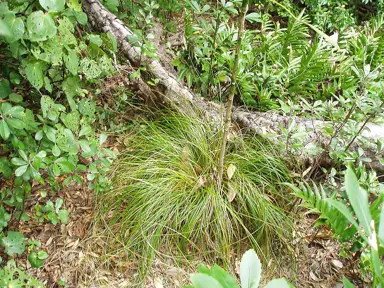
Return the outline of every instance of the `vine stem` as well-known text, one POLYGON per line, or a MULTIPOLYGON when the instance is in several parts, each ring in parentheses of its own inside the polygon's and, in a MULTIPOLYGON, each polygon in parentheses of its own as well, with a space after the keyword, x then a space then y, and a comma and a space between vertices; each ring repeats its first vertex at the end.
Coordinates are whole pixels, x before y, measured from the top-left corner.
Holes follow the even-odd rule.
POLYGON ((236 91, 237 72, 239 63, 241 43, 244 30, 245 20, 246 14, 248 10, 248 6, 249 0, 242 0, 241 15, 239 19, 238 34, 237 42, 233 67, 232 71, 231 82, 231 88, 227 98, 226 105, 226 111, 223 132, 221 148, 219 157, 218 172, 218 188, 220 192, 222 189, 222 184, 224 168, 224 160, 226 152, 227 139, 229 134, 232 112, 234 95, 236 91))

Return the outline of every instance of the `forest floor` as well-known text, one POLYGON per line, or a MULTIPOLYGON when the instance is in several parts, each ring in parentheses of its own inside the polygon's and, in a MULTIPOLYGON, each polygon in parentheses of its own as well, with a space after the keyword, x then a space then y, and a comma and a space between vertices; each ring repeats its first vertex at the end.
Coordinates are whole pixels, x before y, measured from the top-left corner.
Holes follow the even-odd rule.
MULTIPOLYGON (((107 245, 99 227, 93 224, 95 209, 94 193, 83 186, 71 186, 61 191, 55 196, 64 198, 70 217, 67 225, 54 225, 31 220, 26 224, 20 224, 20 230, 30 238, 38 240, 42 243, 42 248, 48 250, 49 256, 42 268, 38 270, 36 276, 43 281, 47 281, 47 287, 58 287, 57 284, 61 279, 65 281, 67 287, 133 287, 134 280, 138 276, 136 272, 136 264, 125 257, 124 251, 109 256, 106 250, 107 245)), ((269 262, 264 270, 263 283, 273 278, 286 277, 297 287, 337 287, 342 275, 347 275, 350 279, 359 274, 359 269, 339 256, 341 247, 333 240, 330 231, 323 229, 319 230, 312 228, 315 218, 302 215, 297 223, 292 243, 292 250, 281 256, 280 264, 269 262)), ((186 266, 181 266, 171 259, 163 257, 155 260, 152 268, 144 283, 137 287, 156 288, 166 287, 175 288, 187 284, 190 275, 197 267, 197 261, 186 266)), ((34 197, 30 198, 32 204, 39 200, 39 192, 42 187, 36 186, 33 190, 34 197)), ((234 256, 232 271, 236 273, 239 263, 239 258, 234 256)), ((33 207, 27 207, 26 211, 32 211, 33 207)), ((21 259, 28 266, 27 259, 21 259)))
MULTIPOLYGON (((69 220, 67 225, 61 224, 40 223, 34 219, 24 223, 11 223, 11 231, 14 225, 19 225, 18 229, 29 238, 39 240, 49 255, 42 268, 32 270, 39 280, 46 281, 48 288, 59 287, 57 283, 64 281, 66 287, 134 287, 135 280, 138 276, 135 262, 127 258, 123 249, 115 250, 112 255, 108 250, 108 240, 102 224, 93 222, 98 211, 94 191, 88 190, 87 185, 72 185, 61 190, 55 195, 42 198, 40 191, 47 188, 37 183, 32 188, 32 195, 25 204, 25 211, 30 215, 34 214, 34 204, 48 200, 55 201, 57 197, 63 198, 66 208, 69 212, 69 220)), ((289 249, 285 250, 286 255, 280 255, 279 264, 271 260, 264 269, 262 283, 266 283, 273 278, 285 277, 297 287, 341 287, 339 282, 344 274, 350 279, 359 279, 358 263, 351 263, 339 256, 341 248, 332 238, 331 232, 325 228, 313 228, 317 215, 305 215, 302 209, 298 214, 295 230, 289 249)), ((155 259, 154 264, 144 282, 135 287, 156 288, 175 288, 188 284, 189 274, 196 271, 198 260, 189 262, 188 265, 178 263, 171 257, 163 256, 155 259)), ((117 75, 104 82, 103 94, 98 96, 102 102, 113 101, 114 88, 126 85, 117 75)), ((110 137, 108 147, 118 154, 124 147, 124 141, 118 137, 110 137)), ((240 256, 234 253, 231 270, 237 276, 240 256)), ((142 116, 136 111, 131 113, 126 111, 125 117, 135 119, 142 116)), ((18 263, 24 263, 25 267, 31 268, 25 256, 18 263)))

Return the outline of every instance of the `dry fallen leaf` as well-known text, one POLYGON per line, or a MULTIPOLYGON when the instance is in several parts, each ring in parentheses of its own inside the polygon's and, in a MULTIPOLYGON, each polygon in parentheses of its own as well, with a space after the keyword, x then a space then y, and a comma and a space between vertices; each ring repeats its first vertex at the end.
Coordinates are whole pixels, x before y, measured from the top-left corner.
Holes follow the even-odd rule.
POLYGON ((335 268, 342 269, 343 267, 343 263, 341 261, 334 259, 332 261, 331 259, 331 263, 335 268))
POLYGON ((228 185, 228 192, 227 197, 229 202, 232 202, 234 199, 236 195, 236 192, 234 188, 229 184, 228 185))
POLYGON ((162 279, 158 277, 157 276, 154 280, 154 282, 155 288, 163 288, 162 279))
POLYGON ((231 180, 236 170, 236 166, 232 164, 230 164, 227 169, 227 172, 228 180, 231 180))

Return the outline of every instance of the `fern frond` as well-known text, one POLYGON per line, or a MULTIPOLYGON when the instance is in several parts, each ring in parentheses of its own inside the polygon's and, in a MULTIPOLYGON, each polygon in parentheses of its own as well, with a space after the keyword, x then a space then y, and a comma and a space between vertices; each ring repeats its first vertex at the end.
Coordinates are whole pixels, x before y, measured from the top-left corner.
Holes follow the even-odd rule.
POLYGON ((315 226, 319 224, 323 224, 323 220, 325 220, 325 223, 333 230, 336 235, 340 237, 344 240, 347 240, 354 236, 355 232, 356 232, 354 227, 349 227, 349 221, 345 217, 345 216, 327 202, 328 199, 334 199, 336 198, 335 194, 329 195, 326 190, 321 184, 318 186, 313 182, 310 184, 306 182, 299 184, 299 187, 289 183, 285 184, 292 189, 295 195, 305 201, 301 206, 309 209, 306 214, 314 213, 319 214, 319 218, 315 226))

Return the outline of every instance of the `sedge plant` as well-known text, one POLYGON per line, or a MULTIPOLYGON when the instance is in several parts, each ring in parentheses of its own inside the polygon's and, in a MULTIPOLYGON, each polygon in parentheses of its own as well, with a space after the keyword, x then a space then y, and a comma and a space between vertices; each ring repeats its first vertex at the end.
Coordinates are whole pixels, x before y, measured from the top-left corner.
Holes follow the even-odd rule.
POLYGON ((129 149, 122 152, 118 161, 116 161, 112 178, 113 188, 101 196, 102 210, 108 221, 108 228, 115 233, 114 237, 120 243, 124 243, 126 249, 142 260, 139 268, 147 269, 157 253, 175 252, 176 247, 182 257, 199 256, 206 260, 220 261, 225 264, 233 248, 241 242, 250 244, 265 256, 270 250, 275 239, 285 242, 290 234, 291 220, 284 214, 283 207, 289 201, 285 199, 278 183, 289 181, 289 174, 278 154, 270 143, 256 137, 233 137, 228 141, 222 189, 218 189, 217 182, 218 175, 217 156, 221 147, 221 133, 216 127, 199 119, 177 114, 171 114, 143 124, 125 140, 129 149))

